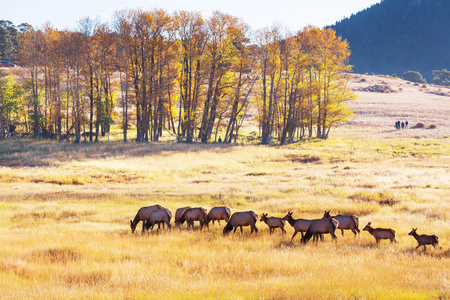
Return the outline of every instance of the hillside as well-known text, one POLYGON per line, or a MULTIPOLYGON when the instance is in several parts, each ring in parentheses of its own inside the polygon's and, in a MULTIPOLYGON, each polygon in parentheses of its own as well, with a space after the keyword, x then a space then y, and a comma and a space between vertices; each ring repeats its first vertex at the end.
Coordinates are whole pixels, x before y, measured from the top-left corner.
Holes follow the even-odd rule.
POLYGON ((354 117, 346 127, 350 131, 352 135, 359 136, 370 134, 371 136, 386 137, 446 137, 450 136, 450 89, 431 84, 418 84, 406 81, 402 79, 385 76, 381 76, 353 74, 351 79, 348 85, 358 94, 358 100, 348 104, 354 111, 354 117), (410 128, 421 122, 425 124, 425 128, 411 128, 409 130, 397 131, 394 126, 395 122, 399 120, 404 121, 408 120, 410 128), (370 92, 369 89, 376 87, 380 90, 386 87, 393 92, 370 92), (429 129, 430 125, 436 125, 436 129, 429 129))
POLYGON ((349 42, 351 51, 350 64, 354 65, 354 73, 396 74, 400 76, 405 72, 411 70, 418 71, 426 78, 428 82, 433 81, 431 71, 450 67, 450 36, 447 31, 450 26, 450 1, 440 0, 384 0, 379 3, 337 23, 331 27, 335 29, 337 33, 349 42))

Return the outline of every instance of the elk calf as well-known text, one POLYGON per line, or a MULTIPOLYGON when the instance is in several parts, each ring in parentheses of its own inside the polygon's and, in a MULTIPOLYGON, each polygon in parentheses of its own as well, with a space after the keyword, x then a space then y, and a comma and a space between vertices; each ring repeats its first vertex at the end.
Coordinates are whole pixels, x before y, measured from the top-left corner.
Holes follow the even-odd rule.
POLYGON ((364 228, 363 230, 368 232, 375 237, 376 241, 376 243, 379 243, 381 239, 388 239, 392 242, 398 243, 395 238, 396 234, 396 230, 388 228, 374 228, 370 227, 371 223, 370 221, 364 228))
POLYGON ((426 245, 432 245, 435 249, 437 245, 441 249, 443 248, 438 245, 439 241, 439 237, 435 235, 424 235, 426 234, 418 235, 417 232, 417 228, 413 228, 409 235, 411 235, 417 240, 418 244, 419 245, 415 248, 417 249, 421 246, 425 247, 424 248, 424 251, 426 251, 426 245))
POLYGON ((264 214, 261 217, 260 222, 265 222, 269 227, 270 233, 271 235, 275 228, 280 228, 283 234, 287 233, 286 232, 285 228, 284 230, 285 222, 285 221, 280 218, 274 217, 267 217, 267 214, 262 213, 264 214))

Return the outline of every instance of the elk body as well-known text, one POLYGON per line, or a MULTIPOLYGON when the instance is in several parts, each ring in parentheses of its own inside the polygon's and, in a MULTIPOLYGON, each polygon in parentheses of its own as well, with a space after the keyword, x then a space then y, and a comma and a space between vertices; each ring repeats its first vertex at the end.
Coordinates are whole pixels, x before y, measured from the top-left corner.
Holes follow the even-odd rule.
POLYGON ((247 211, 245 212, 237 212, 232 215, 230 219, 227 223, 223 231, 223 234, 227 234, 233 230, 234 227, 234 234, 239 226, 242 234, 243 231, 242 226, 251 226, 251 233, 253 233, 253 231, 258 232, 258 230, 255 225, 258 218, 258 216, 255 212, 251 211, 247 211))
POLYGON ((225 222, 228 222, 231 215, 231 209, 228 207, 213 207, 208 213, 205 219, 205 223, 208 228, 209 228, 209 222, 210 224, 211 220, 214 225, 214 221, 218 221, 219 225, 221 220, 225 220, 225 222))
POLYGON ((163 224, 163 229, 166 223, 169 229, 171 228, 170 221, 172 217, 172 213, 170 210, 166 209, 159 209, 161 210, 156 210, 151 213, 149 217, 145 222, 145 227, 147 231, 150 227, 152 231, 154 226, 154 225, 158 223, 158 231, 160 228, 160 224, 163 224))
POLYGON ((198 221, 200 224, 200 231, 203 227, 205 218, 207 214, 207 210, 201 207, 197 207, 193 208, 189 208, 184 211, 180 217, 178 221, 177 226, 183 224, 186 220, 187 224, 187 227, 189 230, 190 226, 193 230, 194 228, 194 221, 198 221))
POLYGON ((389 228, 372 228, 371 226, 371 222, 369 222, 364 228, 363 230, 368 232, 375 237, 376 241, 376 243, 379 243, 381 239, 389 239, 393 244, 393 242, 398 243, 395 238, 396 234, 396 230, 389 228))
POLYGON ((426 245, 432 245, 435 249, 437 245, 441 250, 441 248, 438 243, 439 243, 439 237, 435 235, 424 235, 426 234, 418 235, 417 232, 417 228, 413 228, 409 235, 411 235, 417 240, 418 244, 419 245, 415 248, 417 249, 421 246, 425 247, 424 248, 424 251, 426 251, 426 245))
POLYGON ((181 222, 180 224, 179 221, 182 215, 185 210, 190 208, 192 207, 188 206, 186 207, 178 208, 175 213, 175 217, 174 222, 175 222, 175 226, 181 226, 181 222))
POLYGON ((337 236, 336 238, 335 232, 338 227, 339 222, 336 220, 332 218, 327 218, 325 219, 320 219, 312 220, 309 227, 306 232, 303 238, 302 239, 302 243, 306 244, 313 236, 313 241, 318 241, 319 237, 323 242, 323 234, 325 234, 329 233, 336 242, 337 236))
POLYGON ((143 207, 139 209, 134 219, 135 220, 130 220, 130 224, 132 233, 135 231, 137 224, 141 221, 143 222, 142 231, 142 235, 145 231, 145 220, 147 220, 152 212, 156 210, 163 209, 163 207, 159 205, 152 205, 154 206, 143 207))
POLYGON ((292 212, 288 212, 286 216, 282 218, 282 220, 287 221, 293 227, 295 231, 291 239, 291 242, 298 232, 300 232, 303 240, 304 233, 303 235, 303 233, 307 231, 310 225, 312 220, 304 219, 294 219, 292 216, 292 212))
POLYGON ((276 229, 274 228, 280 228, 283 234, 287 233, 286 232, 285 228, 284 230, 285 222, 285 221, 280 218, 274 217, 269 217, 268 219, 267 214, 263 214, 260 219, 260 222, 264 222, 269 226, 270 234, 276 229))
POLYGON ((342 236, 344 236, 344 230, 350 230, 354 233, 355 237, 360 231, 358 228, 359 224, 359 218, 355 216, 351 215, 341 215, 331 216, 330 211, 325 211, 323 218, 333 218, 338 221, 339 225, 338 224, 338 229, 341 229, 342 236))

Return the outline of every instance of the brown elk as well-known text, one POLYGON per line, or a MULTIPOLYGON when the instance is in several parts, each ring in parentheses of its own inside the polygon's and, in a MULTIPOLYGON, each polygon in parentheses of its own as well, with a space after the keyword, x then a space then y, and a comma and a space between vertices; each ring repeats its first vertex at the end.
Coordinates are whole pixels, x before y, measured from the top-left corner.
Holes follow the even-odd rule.
POLYGON ((145 227, 147 231, 150 227, 153 232, 153 228, 155 224, 158 224, 158 231, 160 228, 160 224, 163 224, 163 228, 164 228, 164 224, 167 224, 169 230, 171 228, 170 221, 172 217, 172 213, 170 210, 166 209, 159 209, 161 210, 156 210, 151 213, 149 217, 145 222, 145 227))
POLYGON ((396 236, 396 230, 389 228, 372 228, 371 226, 371 222, 369 222, 364 228, 363 230, 368 232, 375 237, 376 241, 376 243, 379 243, 381 239, 389 239, 393 244, 393 242, 398 243, 395 238, 396 236))
POLYGON ((415 248, 417 249, 421 246, 425 247, 424 248, 424 251, 426 251, 426 245, 432 245, 435 249, 437 245, 441 250, 443 248, 439 246, 439 237, 435 235, 424 235, 426 234, 418 235, 417 232, 417 228, 413 228, 409 235, 411 235, 417 240, 418 244, 419 245, 415 248))
POLYGON ((318 242, 319 236, 322 241, 323 241, 323 234, 325 234, 329 233, 336 242, 337 237, 335 236, 335 231, 338 227, 338 221, 332 218, 327 218, 325 219, 320 219, 312 220, 309 227, 301 241, 305 244, 313 237, 313 241, 318 242))
POLYGON ((342 236, 344 236, 344 230, 350 230, 354 233, 355 237, 360 231, 358 228, 359 224, 359 218, 355 216, 351 215, 341 215, 331 216, 330 211, 325 211, 323 218, 332 218, 336 219, 339 223, 338 225, 338 229, 341 229, 342 236))
POLYGON ((218 221, 220 227, 220 221, 222 220, 226 220, 224 221, 228 222, 231 214, 231 209, 228 207, 213 207, 208 213, 205 219, 205 223, 208 228, 209 228, 209 222, 210 224, 211 220, 214 225, 214 221, 218 221))
POLYGON ((300 232, 303 240, 304 233, 303 235, 303 233, 307 231, 312 220, 306 219, 294 219, 292 216, 293 212, 288 212, 286 216, 281 219, 287 221, 293 227, 295 231, 291 239, 291 242, 298 232, 300 232))
POLYGON ((242 234, 243 231, 242 226, 251 226, 251 233, 253 233, 253 231, 258 232, 258 230, 255 225, 258 218, 258 216, 255 212, 251 211, 248 211, 244 212, 237 212, 232 215, 230 219, 227 223, 223 231, 224 235, 229 233, 230 232, 234 229, 234 234, 239 226, 242 234))
POLYGON ((275 229, 276 228, 280 228, 283 234, 287 233, 286 232, 285 228, 284 230, 285 222, 285 221, 280 218, 274 217, 268 217, 267 218, 268 214, 263 214, 260 219, 260 222, 265 222, 269 227, 270 235, 275 229))
POLYGON ((140 221, 143 221, 142 230, 142 234, 144 234, 145 230, 145 220, 147 220, 152 212, 156 210, 163 209, 163 207, 159 205, 152 205, 154 206, 143 207, 139 209, 134 219, 135 220, 130 220, 130 224, 132 233, 134 233, 135 230, 137 225, 140 221))
POLYGON ((186 209, 190 209, 192 207, 188 206, 186 207, 178 208, 175 213, 175 217, 174 222, 175 222, 175 226, 181 226, 181 223, 179 221, 183 213, 186 209))
POLYGON ((186 221, 187 223, 187 229, 191 228, 194 229, 194 221, 199 221, 200 225, 200 230, 202 230, 204 223, 205 218, 207 214, 207 210, 205 208, 199 207, 195 207, 197 208, 189 208, 184 211, 181 216, 176 225, 178 226, 182 224, 186 221))

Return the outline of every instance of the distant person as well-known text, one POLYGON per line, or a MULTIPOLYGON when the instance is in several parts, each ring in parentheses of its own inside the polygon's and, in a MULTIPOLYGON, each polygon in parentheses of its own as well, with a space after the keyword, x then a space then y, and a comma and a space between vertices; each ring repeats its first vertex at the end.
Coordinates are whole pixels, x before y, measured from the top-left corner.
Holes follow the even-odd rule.
POLYGON ((403 130, 405 126, 405 124, 402 120, 401 125, 401 129, 403 130))
POLYGON ((405 126, 406 130, 408 127, 408 121, 406 119, 405 126))
POLYGON ((218 139, 218 143, 222 143, 222 140, 220 136, 218 139))

